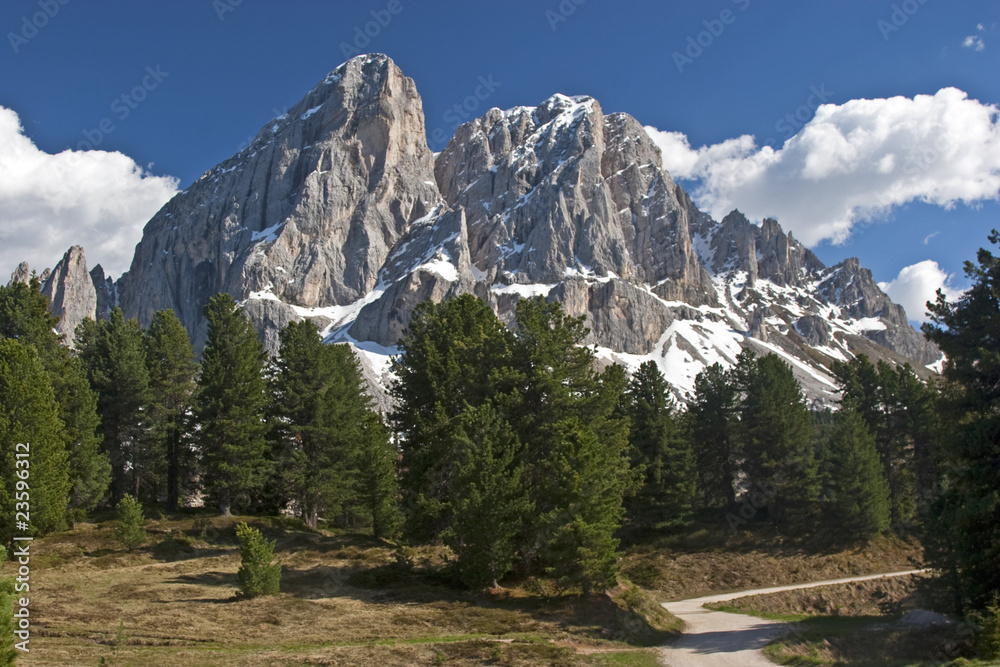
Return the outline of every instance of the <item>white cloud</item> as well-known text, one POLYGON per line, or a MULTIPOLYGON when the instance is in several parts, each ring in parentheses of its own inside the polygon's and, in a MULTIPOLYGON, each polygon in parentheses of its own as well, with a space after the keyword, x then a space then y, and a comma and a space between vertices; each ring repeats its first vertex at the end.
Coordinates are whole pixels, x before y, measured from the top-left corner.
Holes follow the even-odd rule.
POLYGON ((827 238, 836 243, 845 241, 856 223, 884 215, 893 207, 917 200, 949 208, 959 202, 967 204, 1000 197, 1000 125, 997 107, 969 99, 964 91, 946 87, 933 95, 851 100, 841 105, 821 104, 812 119, 780 148, 758 147, 750 134, 693 150, 684 134, 645 128, 662 150, 664 166, 675 177, 699 180, 692 194, 699 206, 718 219, 737 207, 752 219, 773 217, 810 247, 827 238))
POLYGON ((936 290, 942 289, 949 301, 953 301, 963 292, 951 286, 953 276, 944 272, 934 260, 926 260, 903 268, 893 281, 879 283, 879 287, 895 302, 903 306, 909 319, 920 322, 927 321, 926 302, 936 300, 936 290))
MULTIPOLYGON (((150 175, 126 155, 116 152, 67 150, 54 155, 38 149, 24 133, 16 112, 0 106, 0 271, 11 272, 20 261, 27 260, 35 270, 53 267, 71 245, 83 245, 90 269, 99 262, 106 272, 117 277, 128 268, 144 225, 177 191, 177 178, 150 175)), ((6 282, 7 273, 2 273, 0 282, 6 282)))
POLYGON ((970 35, 965 38, 962 43, 963 47, 971 48, 976 51, 983 51, 985 48, 984 40, 978 35, 970 35))
POLYGON ((929 241, 940 234, 940 231, 935 231, 925 237, 922 244, 926 245, 930 242, 929 241))

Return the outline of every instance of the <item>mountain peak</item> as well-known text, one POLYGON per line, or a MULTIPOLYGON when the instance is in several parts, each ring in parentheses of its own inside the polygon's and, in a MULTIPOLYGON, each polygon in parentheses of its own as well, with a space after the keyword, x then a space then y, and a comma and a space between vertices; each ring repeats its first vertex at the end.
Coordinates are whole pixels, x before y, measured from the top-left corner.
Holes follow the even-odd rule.
POLYGON ((590 96, 553 95, 536 106, 492 110, 461 126, 436 158, 427 147, 421 100, 414 85, 386 55, 372 54, 351 59, 333 70, 286 113, 267 124, 248 147, 214 168, 167 204, 147 225, 128 273, 114 285, 95 270, 99 311, 117 303, 146 326, 157 309, 172 308, 200 347, 207 333, 201 307, 219 290, 233 295, 257 327, 268 350, 277 350, 279 328, 299 318, 314 319, 326 338, 355 344, 371 378, 382 375, 417 303, 471 292, 485 299, 504 321, 511 321, 519 298, 538 296, 560 301, 568 315, 584 317, 602 359, 633 366, 648 358, 659 364, 680 395, 691 390, 697 372, 716 361, 730 365, 744 347, 775 352, 794 365, 810 396, 828 403, 836 399, 828 365, 859 350, 897 360, 907 356, 923 364, 934 354, 867 274, 848 263, 829 269, 771 218, 756 226, 736 209, 718 223, 700 210, 662 167, 661 153, 638 121, 624 112, 604 115, 598 102, 590 96))

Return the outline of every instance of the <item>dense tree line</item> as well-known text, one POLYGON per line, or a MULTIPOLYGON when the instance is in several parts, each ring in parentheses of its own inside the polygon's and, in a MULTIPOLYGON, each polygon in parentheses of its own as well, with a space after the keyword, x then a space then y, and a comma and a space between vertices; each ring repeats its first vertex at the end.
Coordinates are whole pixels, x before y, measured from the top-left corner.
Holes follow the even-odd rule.
POLYGON ((909 365, 875 364, 862 355, 831 367, 842 394, 837 411, 811 412, 791 368, 778 357, 743 351, 731 368, 713 364, 696 377, 694 392, 680 402, 655 363, 645 362, 631 375, 618 365, 599 367, 582 318, 568 317, 558 304, 532 298, 518 303, 512 326, 505 326, 484 301, 470 295, 417 306, 392 365, 394 409, 387 417, 374 410, 353 351, 347 345, 326 345, 308 320, 284 327, 276 356, 266 356, 252 327, 231 295, 219 293, 205 307, 209 335, 199 365, 185 329, 170 310, 156 313, 147 331, 115 309, 106 320, 81 324, 72 351, 62 344, 37 281, 0 287, 0 456, 6 461, 0 487, 0 507, 14 509, 13 443, 32 442, 32 525, 37 532, 58 530, 103 502, 110 506, 127 497, 177 508, 180 499, 199 492, 219 513, 263 513, 293 507, 308 525, 368 526, 376 536, 447 544, 455 554, 458 574, 468 586, 497 585, 506 575, 544 575, 587 592, 614 584, 619 541, 683 528, 699 517, 724 521, 735 531, 760 523, 791 537, 820 532, 846 543, 892 531, 922 534, 936 563, 951 574, 965 603, 981 607, 999 590, 1000 501, 1000 416, 1000 261, 984 249, 967 269, 974 287, 953 304, 940 295, 924 332, 948 355, 942 382, 924 382, 909 365))
MULTIPOLYGON (((0 480, 0 508, 13 517, 16 503, 15 447, 18 442, 30 443, 31 529, 40 534, 65 527, 102 503, 111 508, 127 497, 176 509, 181 498, 200 494, 221 513, 271 510, 292 505, 314 528, 320 515, 335 523, 356 526, 371 525, 376 535, 392 535, 398 527, 398 495, 395 470, 396 454, 380 415, 371 409, 353 352, 345 345, 323 346, 312 323, 291 324, 282 334, 281 356, 275 361, 266 357, 252 327, 229 294, 216 295, 205 308, 210 334, 199 365, 186 330, 170 309, 156 312, 147 331, 116 308, 102 321, 85 320, 76 330, 73 350, 64 344, 36 277, 29 282, 0 287, 0 458, 5 462, 0 480)), ((9 543, 11 524, 0 527, 0 543, 9 543)))

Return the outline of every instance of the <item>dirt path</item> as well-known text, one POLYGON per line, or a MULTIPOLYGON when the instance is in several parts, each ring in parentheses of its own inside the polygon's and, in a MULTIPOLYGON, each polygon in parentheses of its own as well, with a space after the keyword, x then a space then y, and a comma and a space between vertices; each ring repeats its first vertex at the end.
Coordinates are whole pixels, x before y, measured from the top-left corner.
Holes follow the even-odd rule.
POLYGON ((727 601, 751 595, 763 594, 921 573, 928 570, 906 571, 815 582, 811 583, 734 592, 672 602, 662 603, 665 608, 686 622, 685 632, 672 646, 662 648, 661 664, 671 667, 774 667, 763 655, 760 649, 787 630, 787 624, 740 614, 712 611, 704 608, 703 604, 727 601))

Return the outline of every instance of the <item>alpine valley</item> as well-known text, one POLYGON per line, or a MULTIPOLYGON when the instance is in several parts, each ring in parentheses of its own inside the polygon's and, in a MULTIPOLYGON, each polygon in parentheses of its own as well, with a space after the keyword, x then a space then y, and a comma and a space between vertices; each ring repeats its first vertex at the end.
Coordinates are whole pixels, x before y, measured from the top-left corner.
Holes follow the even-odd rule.
MULTIPOLYGON (((269 351, 277 350, 278 332, 288 321, 311 318, 329 342, 347 341, 357 349, 375 393, 382 399, 391 357, 416 304, 471 292, 487 301, 504 321, 511 322, 517 299, 536 296, 561 303, 569 315, 585 316, 599 359, 635 368, 646 359, 655 360, 680 399, 693 389, 696 374, 715 361, 730 366, 744 347, 778 354, 792 367, 807 396, 818 405, 832 405, 838 397, 829 366, 858 354, 913 365, 922 376, 938 370, 942 354, 909 325, 905 312, 878 288, 870 272, 852 258, 829 268, 771 219, 755 225, 736 209, 719 222, 702 212, 663 169, 660 152, 638 121, 623 112, 605 115, 596 99, 555 95, 533 108, 493 109, 461 127, 440 154, 428 149, 421 99, 413 82, 385 55, 363 55, 338 66, 289 111, 266 125, 245 149, 210 170, 167 203, 147 224, 128 271, 114 281, 98 266, 88 273, 82 247, 73 246, 53 270, 42 273, 43 289, 68 336, 85 317, 104 317, 115 304, 147 327, 155 311, 172 307, 200 349, 207 335, 202 308, 215 293, 226 290, 242 303, 269 351)), ((30 268, 22 263, 11 280, 27 280, 30 268)))

